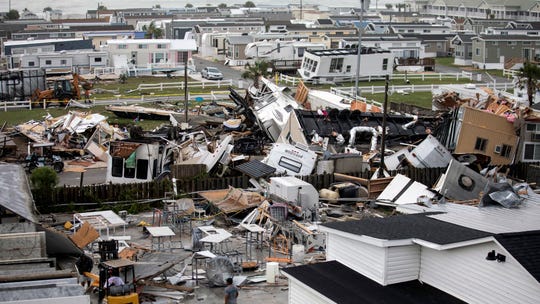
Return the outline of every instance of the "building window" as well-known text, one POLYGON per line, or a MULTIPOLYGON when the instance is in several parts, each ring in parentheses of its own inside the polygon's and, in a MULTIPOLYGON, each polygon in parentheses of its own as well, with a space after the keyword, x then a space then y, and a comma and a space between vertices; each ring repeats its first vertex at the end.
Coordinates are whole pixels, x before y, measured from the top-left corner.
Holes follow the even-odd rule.
POLYGON ((523 159, 526 160, 540 160, 540 144, 528 143, 530 144, 525 144, 524 154, 523 159))
POLYGON ((137 168, 136 174, 136 178, 139 179, 143 179, 143 180, 147 179, 148 175, 148 165, 149 163, 147 159, 138 159, 137 161, 136 170, 137 168))
POLYGON ((63 59, 62 59, 60 63, 62 64, 60 65, 66 65, 67 64, 67 60, 63 59))
POLYGON ((114 177, 122 177, 123 173, 123 158, 117 157, 113 157, 112 160, 112 164, 111 175, 114 177))
POLYGON ((508 43, 507 41, 508 45, 517 45, 517 42, 515 41, 508 41, 508 43))
POLYGON ((165 49, 166 47, 166 45, 164 44, 157 44, 157 48, 160 49, 165 49))
POLYGON ((479 56, 480 54, 480 48, 476 48, 475 51, 475 55, 479 56))
POLYGON ((343 64, 343 58, 332 58, 331 61, 330 65, 329 72, 340 72, 342 68, 343 64))
POLYGON ((477 137, 474 149, 477 150, 481 151, 485 151, 487 143, 487 139, 482 138, 478 137, 477 137))
POLYGON ((317 61, 313 61, 313 66, 312 64, 311 72, 315 72, 315 71, 317 67, 318 63, 317 61))
POLYGON ((346 67, 346 71, 347 73, 351 72, 351 65, 347 65, 346 67))
POLYGON ((47 65, 51 65, 52 63, 52 61, 50 60, 46 60, 45 63, 47 65))
POLYGON ((526 130, 530 132, 540 132, 540 124, 527 124, 526 126, 526 130))
POLYGON ((102 58, 100 57, 95 57, 94 60, 94 62, 102 62, 102 58))
POLYGON ((118 49, 127 49, 127 45, 125 44, 119 44, 118 47, 118 49))
POLYGON ((148 47, 148 45, 144 44, 139 44, 138 47, 140 49, 147 49, 148 47))
POLYGON ((503 157, 509 158, 510 156, 510 152, 511 154, 512 147, 508 145, 504 145, 503 143, 500 154, 503 157))
POLYGON ((387 70, 388 68, 388 58, 385 58, 383 59, 382 70, 387 70))
POLYGON ((33 61, 29 61, 28 64, 29 67, 34 67, 35 66, 35 62, 33 61))

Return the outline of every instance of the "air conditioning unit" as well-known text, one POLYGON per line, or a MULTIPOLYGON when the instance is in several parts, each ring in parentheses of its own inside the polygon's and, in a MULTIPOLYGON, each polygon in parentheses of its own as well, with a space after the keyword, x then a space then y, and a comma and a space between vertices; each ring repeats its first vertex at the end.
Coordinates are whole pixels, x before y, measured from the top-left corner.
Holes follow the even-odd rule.
POLYGON ((500 154, 502 149, 503 148, 499 145, 495 146, 494 152, 498 154, 500 154))

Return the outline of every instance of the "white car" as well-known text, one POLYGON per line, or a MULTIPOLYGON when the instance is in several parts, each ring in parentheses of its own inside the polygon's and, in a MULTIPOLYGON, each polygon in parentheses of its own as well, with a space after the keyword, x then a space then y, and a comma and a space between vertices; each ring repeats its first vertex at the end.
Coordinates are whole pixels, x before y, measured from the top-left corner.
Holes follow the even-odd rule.
POLYGON ((222 72, 218 69, 214 67, 204 67, 201 72, 201 76, 206 79, 222 80, 223 79, 223 75, 222 72))

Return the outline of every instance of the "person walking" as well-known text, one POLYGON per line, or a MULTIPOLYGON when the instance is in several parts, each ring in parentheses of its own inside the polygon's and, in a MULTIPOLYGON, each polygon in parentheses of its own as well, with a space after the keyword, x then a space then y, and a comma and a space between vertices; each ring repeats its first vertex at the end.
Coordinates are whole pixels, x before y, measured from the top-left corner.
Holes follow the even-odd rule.
POLYGON ((92 270, 93 266, 93 259, 87 255, 83 253, 81 253, 78 260, 76 262, 77 269, 79 273, 79 279, 82 286, 85 287, 89 288, 91 283, 91 279, 83 273, 88 272, 89 274, 92 270))
POLYGON ((238 289, 233 283, 233 279, 231 278, 227 278, 226 283, 227 283, 227 287, 225 289, 225 304, 236 304, 238 295, 239 294, 238 289))

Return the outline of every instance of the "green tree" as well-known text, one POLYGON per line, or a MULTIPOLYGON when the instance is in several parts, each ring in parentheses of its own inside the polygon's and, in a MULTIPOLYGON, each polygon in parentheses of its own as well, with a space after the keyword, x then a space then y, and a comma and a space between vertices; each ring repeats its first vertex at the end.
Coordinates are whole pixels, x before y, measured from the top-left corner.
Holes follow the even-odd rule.
POLYGON ((245 70, 241 75, 242 78, 247 79, 252 79, 254 84, 255 88, 259 88, 259 81, 260 77, 266 77, 272 74, 269 71, 270 66, 269 62, 262 60, 257 60, 252 66, 249 62, 244 66, 245 70))
POLYGON ((528 98, 529 106, 532 106, 534 98, 537 92, 540 88, 540 68, 538 65, 528 62, 524 63, 523 67, 519 69, 518 78, 518 85, 521 89, 526 88, 528 98))
POLYGON ((153 21, 148 25, 150 26, 146 26, 146 25, 141 28, 145 31, 146 31, 145 36, 146 39, 159 39, 163 37, 163 30, 160 28, 156 27, 154 21, 153 21))
POLYGON ((159 9, 161 8, 160 4, 156 4, 154 7, 154 8, 159 9))
POLYGON ((16 20, 20 18, 20 16, 18 10, 12 9, 6 15, 6 19, 9 20, 16 20))
POLYGON ((53 10, 49 5, 47 8, 46 6, 43 10, 43 12, 51 12, 53 10))
POLYGON ((257 6, 251 1, 246 1, 244 5, 243 6, 247 8, 254 8, 257 6))
POLYGON ((41 167, 33 170, 31 174, 30 179, 31 185, 34 191, 33 192, 38 206, 46 206, 52 203, 52 194, 59 180, 58 176, 54 169, 49 167, 41 167))
POLYGON ((107 10, 107 7, 103 5, 99 5, 97 10, 100 11, 107 10))
POLYGON ((391 9, 393 8, 393 5, 389 3, 385 4, 385 7, 390 10, 391 9))
POLYGON ((219 9, 223 9, 227 8, 227 4, 225 3, 220 3, 218 6, 219 9))
POLYGON ((406 5, 402 3, 398 4, 396 4, 396 8, 398 9, 398 12, 401 12, 402 8, 405 12, 405 9, 406 5))
POLYGON ((187 8, 193 8, 193 4, 189 3, 188 3, 184 6, 187 8))

